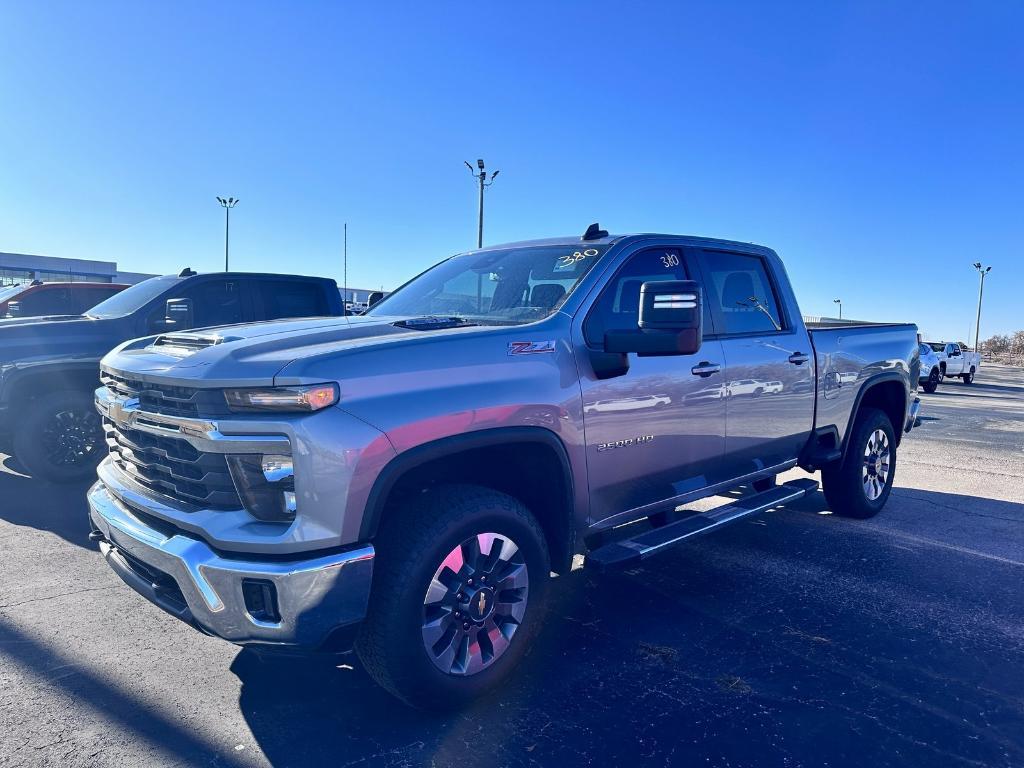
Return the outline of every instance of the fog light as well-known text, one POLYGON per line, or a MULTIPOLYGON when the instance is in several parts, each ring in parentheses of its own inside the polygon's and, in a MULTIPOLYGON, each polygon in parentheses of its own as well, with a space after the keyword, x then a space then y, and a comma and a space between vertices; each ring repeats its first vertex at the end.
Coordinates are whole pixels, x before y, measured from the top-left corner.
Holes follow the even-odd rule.
POLYGON ((243 505, 248 512, 258 519, 266 521, 288 522, 294 519, 297 510, 292 457, 284 455, 241 454, 227 456, 229 471, 243 505))
POLYGON ((267 623, 280 623, 281 619, 277 601, 276 586, 270 581, 259 579, 243 579, 242 584, 243 596, 247 612, 256 620, 267 623))

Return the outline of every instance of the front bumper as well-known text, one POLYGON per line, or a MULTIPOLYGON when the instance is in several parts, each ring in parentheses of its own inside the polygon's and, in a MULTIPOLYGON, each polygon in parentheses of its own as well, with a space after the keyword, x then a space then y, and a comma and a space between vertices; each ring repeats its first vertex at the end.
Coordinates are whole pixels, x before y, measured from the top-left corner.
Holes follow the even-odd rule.
POLYGON ((220 555, 204 542, 178 532, 165 533, 138 516, 112 494, 102 482, 98 482, 87 492, 93 535, 110 567, 131 587, 164 610, 208 633, 240 645, 257 644, 315 650, 321 647, 335 631, 363 620, 370 591, 374 550, 369 544, 338 553, 285 561, 220 555), (247 603, 242 584, 272 584, 277 609, 271 620, 247 603))

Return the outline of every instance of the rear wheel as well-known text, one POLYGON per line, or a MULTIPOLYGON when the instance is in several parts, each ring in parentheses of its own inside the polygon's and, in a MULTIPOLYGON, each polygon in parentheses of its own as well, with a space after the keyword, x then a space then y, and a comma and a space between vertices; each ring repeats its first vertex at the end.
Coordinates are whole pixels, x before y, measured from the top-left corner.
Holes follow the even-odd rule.
POLYGON ((412 706, 429 709, 448 708, 465 704, 501 684, 517 665, 542 622, 550 565, 545 537, 533 515, 514 498, 482 487, 449 485, 428 491, 395 515, 378 538, 373 589, 367 615, 355 647, 368 672, 387 690, 412 706))
POLYGON ((961 375, 961 377, 964 384, 968 385, 972 384, 975 376, 975 368, 971 367, 970 371, 961 375))
POLYGON ((940 381, 941 376, 938 368, 933 368, 930 373, 925 383, 922 388, 925 392, 930 394, 936 391, 940 381))
POLYGON ((856 518, 870 518, 877 514, 885 504, 891 491, 896 467, 896 441, 892 425, 887 415, 879 409, 867 407, 861 409, 854 424, 843 459, 822 469, 823 489, 831 511, 838 515, 856 518))
POLYGON ((31 402, 21 421, 15 426, 14 449, 15 457, 33 478, 56 483, 70 483, 91 479, 95 474, 96 466, 104 454, 104 444, 101 422, 90 394, 70 391, 43 395, 31 402))

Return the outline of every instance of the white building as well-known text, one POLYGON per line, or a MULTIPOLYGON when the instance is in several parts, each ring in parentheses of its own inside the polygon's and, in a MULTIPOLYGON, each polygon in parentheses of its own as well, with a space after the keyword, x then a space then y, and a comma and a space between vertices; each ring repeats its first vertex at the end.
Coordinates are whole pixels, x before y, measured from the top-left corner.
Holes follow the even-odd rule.
POLYGON ((0 252, 0 285, 7 285, 35 280, 54 281, 136 283, 154 276, 146 273, 126 272, 118 270, 116 262, 62 258, 24 254, 0 252))

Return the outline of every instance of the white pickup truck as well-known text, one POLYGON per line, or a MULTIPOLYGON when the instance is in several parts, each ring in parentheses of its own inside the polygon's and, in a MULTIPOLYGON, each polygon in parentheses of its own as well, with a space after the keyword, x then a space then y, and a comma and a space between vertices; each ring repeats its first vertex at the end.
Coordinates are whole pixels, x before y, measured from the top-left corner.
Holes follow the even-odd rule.
POLYGON ((939 367, 944 378, 960 378, 967 385, 972 384, 980 365, 981 361, 979 353, 972 352, 962 347, 957 343, 935 342, 926 342, 935 353, 939 360, 939 367))

